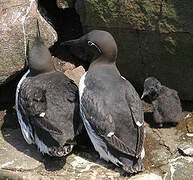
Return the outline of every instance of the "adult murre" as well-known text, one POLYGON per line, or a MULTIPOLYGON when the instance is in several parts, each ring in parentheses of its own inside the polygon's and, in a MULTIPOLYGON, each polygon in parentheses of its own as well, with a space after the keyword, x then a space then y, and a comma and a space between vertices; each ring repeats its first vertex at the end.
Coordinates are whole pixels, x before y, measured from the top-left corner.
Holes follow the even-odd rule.
POLYGON ((144 118, 141 101, 133 86, 124 78, 120 74, 116 66, 117 48, 115 41, 111 34, 105 31, 94 30, 78 39, 64 42, 62 44, 66 46, 81 46, 85 51, 89 61, 91 63, 88 70, 81 78, 79 85, 80 111, 83 122, 90 138, 96 150, 104 160, 109 161, 122 168, 127 172, 132 173, 145 170, 144 168, 142 160, 144 156, 144 118))
MULTIPOLYGON (((16 109, 18 118, 24 138, 29 144, 36 144, 40 152, 45 153, 51 156, 55 156, 59 157, 64 156, 71 152, 73 147, 76 143, 76 136, 79 134, 82 124, 79 113, 79 108, 78 89, 74 82, 65 76, 63 72, 56 71, 51 59, 51 55, 48 49, 44 44, 40 36, 39 26, 37 21, 37 34, 32 48, 30 52, 27 52, 28 61, 29 69, 18 83, 16 93, 16 109)), ((26 50, 29 51, 29 46, 26 50)))

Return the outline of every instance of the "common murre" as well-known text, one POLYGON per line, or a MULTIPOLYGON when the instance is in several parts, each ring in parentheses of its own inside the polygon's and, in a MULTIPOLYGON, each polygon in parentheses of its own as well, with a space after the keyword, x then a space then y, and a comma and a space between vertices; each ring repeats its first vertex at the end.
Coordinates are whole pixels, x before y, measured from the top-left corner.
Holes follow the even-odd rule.
POLYGON ((29 63, 29 69, 18 83, 16 93, 16 110, 22 133, 28 144, 36 144, 40 152, 44 154, 45 153, 51 156, 55 156, 59 157, 64 156, 71 152, 76 142, 75 138, 80 132, 82 124, 79 113, 79 106, 78 89, 74 82, 65 76, 63 72, 56 71, 51 59, 51 55, 48 48, 44 44, 40 36, 39 26, 37 21, 37 34, 31 50, 29 53, 28 65, 29 63))
POLYGON ((144 168, 142 160, 145 154, 144 149, 144 116, 142 108, 142 104, 139 96, 130 82, 123 78, 116 67, 117 49, 116 43, 111 34, 105 31, 94 30, 78 39, 63 42, 62 45, 69 46, 81 46, 85 51, 89 61, 91 63, 88 70, 81 78, 79 85, 80 113, 89 136, 96 150, 104 160, 109 161, 122 168, 129 173, 133 173, 144 170, 144 168))

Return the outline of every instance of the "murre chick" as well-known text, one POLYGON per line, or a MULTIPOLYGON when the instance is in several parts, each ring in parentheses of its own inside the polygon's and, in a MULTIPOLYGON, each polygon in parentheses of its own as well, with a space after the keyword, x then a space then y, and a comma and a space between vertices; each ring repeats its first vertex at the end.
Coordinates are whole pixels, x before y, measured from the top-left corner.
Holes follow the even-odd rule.
POLYGON ((147 97, 150 102, 153 106, 153 115, 155 123, 157 123, 159 127, 163 127, 163 123, 167 123, 170 122, 174 124, 177 124, 181 117, 182 111, 180 100, 180 99, 176 90, 172 89, 169 88, 163 85, 154 77, 148 77, 144 82, 144 90, 141 99, 147 97))
POLYGON ((39 26, 37 21, 37 34, 31 50, 26 57, 28 57, 27 62, 29 69, 18 83, 16 93, 16 109, 18 118, 24 138, 28 144, 36 144, 40 152, 52 156, 61 157, 66 155, 71 152, 76 142, 76 138, 81 129, 82 123, 79 112, 79 107, 78 88, 72 80, 65 76, 63 72, 56 71, 51 59, 51 55, 48 48, 44 44, 40 36, 39 26))
POLYGON ((84 125, 96 151, 97 151, 102 159, 109 161, 122 168, 129 173, 134 173, 144 170, 143 160, 142 160, 145 154, 144 149, 144 115, 142 109, 142 104, 139 96, 131 83, 121 76, 115 64, 117 56, 117 46, 115 41, 111 34, 105 31, 94 30, 78 39, 64 42, 61 44, 67 46, 80 46, 86 53, 87 58, 90 63, 88 71, 81 77, 79 85, 80 112, 84 125))

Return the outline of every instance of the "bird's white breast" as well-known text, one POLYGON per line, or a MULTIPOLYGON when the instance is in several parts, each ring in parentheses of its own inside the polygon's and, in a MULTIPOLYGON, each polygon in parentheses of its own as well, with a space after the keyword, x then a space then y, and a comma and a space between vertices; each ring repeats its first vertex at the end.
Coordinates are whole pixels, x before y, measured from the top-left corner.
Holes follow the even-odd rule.
POLYGON ((79 84, 79 98, 81 102, 81 98, 85 87, 86 87, 84 81, 85 81, 85 77, 87 73, 86 71, 81 78, 79 84))
POLYGON ((32 138, 33 137, 32 133, 32 129, 30 125, 28 126, 27 127, 22 118, 22 116, 20 110, 19 112, 18 103, 18 96, 22 82, 25 80, 30 71, 28 70, 23 76, 19 82, 17 86, 16 93, 16 110, 19 123, 20 124, 22 133, 24 138, 28 144, 32 144, 34 142, 32 138))
POLYGON ((107 162, 110 161, 116 165, 121 164, 122 164, 118 159, 111 154, 106 145, 100 137, 96 135, 95 131, 94 130, 89 123, 86 118, 82 110, 82 104, 81 100, 84 90, 86 87, 84 81, 85 81, 85 77, 87 73, 86 71, 83 76, 81 78, 79 84, 79 89, 80 107, 80 114, 83 121, 85 127, 89 136, 94 146, 96 151, 99 153, 100 157, 107 161, 107 162))

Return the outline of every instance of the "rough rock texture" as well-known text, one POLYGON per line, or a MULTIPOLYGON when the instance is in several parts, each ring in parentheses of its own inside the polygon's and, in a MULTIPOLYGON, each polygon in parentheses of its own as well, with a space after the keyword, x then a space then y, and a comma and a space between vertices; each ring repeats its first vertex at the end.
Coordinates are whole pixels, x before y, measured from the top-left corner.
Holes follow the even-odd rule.
POLYGON ((71 80, 72 78, 78 87, 79 83, 81 77, 85 72, 84 68, 81 66, 78 67, 72 70, 69 69, 64 72, 64 74, 70 78, 71 80))
POLYGON ((33 41, 35 36, 36 28, 35 24, 37 19, 38 19, 40 26, 41 35, 43 39, 48 47, 52 45, 57 39, 57 35, 53 28, 42 18, 37 10, 37 5, 35 0, 15 0, 11 1, 1 0, 0 5, 0 32, 1 36, 0 43, 0 86, 11 79, 9 78, 14 78, 13 74, 17 71, 21 70, 24 64, 25 58, 25 52, 26 44, 27 40, 33 41))
POLYGON ((98 0, 82 0, 76 2, 76 8, 82 22, 84 32, 87 32, 93 29, 99 29, 106 30, 112 33, 118 45, 119 50, 117 63, 122 75, 134 83, 139 89, 143 88, 144 79, 150 76, 154 76, 167 86, 178 91, 181 98, 185 100, 193 100, 193 95, 192 91, 193 87, 192 79, 193 75, 193 63, 192 59, 193 55, 193 40, 192 36, 193 28, 193 12, 192 10, 193 6, 192 2, 167 0, 146 0, 142 1, 120 0, 108 0, 104 1, 98 0))
MULTIPOLYGON (((148 75, 154 75, 164 84, 179 91, 182 98, 192 100, 192 75, 190 71, 193 66, 191 62, 192 54, 192 6, 191 2, 181 1, 177 2, 169 0, 151 1, 147 0, 141 1, 121 0, 117 1, 82 0, 78 0, 75 5, 79 14, 84 27, 85 32, 91 29, 104 29, 112 32, 117 42, 119 49, 118 65, 121 70, 122 74, 136 84, 139 88, 142 87, 143 81, 148 75)), ((167 126, 163 128, 156 128, 152 121, 152 106, 144 103, 146 136, 145 145, 146 155, 144 161, 146 170, 136 175, 125 175, 123 171, 112 164, 101 160, 91 145, 87 146, 84 143, 80 146, 74 149, 72 154, 64 158, 51 158, 46 156, 42 156, 33 145, 28 145, 23 139, 17 119, 15 109, 10 107, 7 109, 3 105, 3 111, 0 103, 0 126, 2 129, 0 135, 0 179, 25 179, 29 180, 50 179, 58 180, 69 179, 78 179, 82 180, 89 179, 106 179, 157 180, 171 180, 169 179, 182 180, 193 179, 193 174, 192 170, 193 166, 192 148, 193 140, 193 105, 189 106, 188 110, 183 110, 182 118, 177 127, 167 126)), ((23 67, 25 56, 25 36, 28 39, 33 39, 35 32, 35 18, 39 18, 41 31, 47 46, 51 46, 56 39, 56 34, 40 16, 36 9, 36 5, 35 0, 27 1, 28 0, 8 1, 4 0, 0 2, 0 31, 1 35, 0 46, 0 83, 5 83, 0 88, 0 102, 5 96, 4 92, 8 92, 6 96, 10 96, 10 91, 15 93, 14 89, 19 78, 15 79, 15 72, 23 67)), ((78 84, 80 77, 85 71, 82 67, 75 68, 75 64, 60 60, 60 55, 59 58, 53 57, 54 64, 58 70, 63 71, 66 75, 74 80, 78 84)), ((69 7, 73 7, 74 1, 65 1, 59 0, 58 3, 61 8, 69 7)), ((65 50, 58 45, 50 49, 58 55, 65 50)), ((73 25, 65 32, 70 32, 72 28, 77 27, 73 25)), ((73 31, 70 37, 74 37, 77 31, 73 31)), ((84 137, 83 142, 87 143, 88 139, 84 137)), ((65 38, 62 33, 60 39, 65 38)), ((44 9, 48 12, 50 7, 44 9)), ((62 14, 59 18, 63 19, 62 14)), ((49 2, 41 0, 41 2, 49 2)))
POLYGON ((37 151, 35 147, 28 146, 23 137, 20 133, 21 133, 20 129, 6 129, 3 131, 2 132, 0 140, 1 147, 0 148, 0 157, 1 161, 0 165, 0 169, 5 168, 3 169, 16 170, 14 171, 21 170, 32 170, 40 166, 41 164, 40 159, 41 161, 41 154, 37 152, 37 151), (26 148, 24 149, 23 147, 25 146, 26 148), (18 153, 13 153, 16 152, 18 153))
MULTIPOLYGON (((25 141, 18 126, 15 126, 17 118, 16 117, 15 109, 5 111, 0 114, 0 120, 4 119, 5 122, 0 136, 0 179, 24 179, 28 180, 45 179, 54 179, 58 180, 67 179, 78 179, 82 180, 89 179, 117 179, 124 180, 128 179, 135 180, 169 180, 173 179, 178 180, 185 180, 193 178, 193 174, 192 170, 193 166, 193 162, 192 151, 186 149, 192 149, 193 140, 192 137, 187 136, 188 130, 187 125, 189 116, 190 119, 192 113, 184 110, 182 114, 182 117, 177 127, 167 126, 163 128, 155 128, 155 125, 152 120, 152 106, 143 102, 145 114, 145 126, 146 134, 145 147, 146 155, 144 161, 145 171, 135 175, 127 175, 119 168, 110 163, 108 163, 100 159, 99 156, 92 146, 88 144, 84 145, 88 140, 85 136, 81 145, 75 148, 71 154, 65 158, 51 158, 47 156, 42 156, 33 145, 28 145, 25 141), (7 123, 13 120, 15 123, 7 123)), ((71 71, 79 73, 73 73, 73 80, 77 79, 80 73, 83 73, 83 67, 79 67, 72 70, 71 71)))
POLYGON ((178 146, 179 151, 185 156, 193 156, 193 144, 190 144, 189 142, 185 142, 181 144, 178 146))

